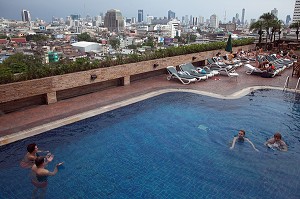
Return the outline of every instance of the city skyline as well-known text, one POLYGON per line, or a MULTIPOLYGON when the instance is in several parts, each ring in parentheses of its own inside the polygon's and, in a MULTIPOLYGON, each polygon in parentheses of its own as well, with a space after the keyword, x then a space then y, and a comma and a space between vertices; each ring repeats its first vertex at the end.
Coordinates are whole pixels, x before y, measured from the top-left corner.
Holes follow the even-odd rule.
POLYGON ((50 22, 53 17, 64 18, 72 14, 80 14, 83 18, 87 15, 96 16, 101 13, 105 14, 109 9, 119 9, 124 17, 130 18, 134 17, 137 18, 138 14, 138 10, 143 10, 144 18, 148 15, 156 17, 167 17, 169 10, 173 11, 178 19, 185 15, 198 17, 201 16, 208 20, 211 15, 216 14, 219 20, 224 21, 226 11, 226 22, 231 20, 238 13, 241 19, 242 13, 242 9, 245 8, 245 20, 256 19, 264 13, 269 12, 275 8, 278 10, 278 18, 285 21, 286 16, 289 15, 293 16, 295 0, 276 0, 271 3, 267 1, 256 0, 252 0, 250 4, 236 0, 228 0, 225 4, 220 1, 209 2, 202 0, 188 0, 174 3, 172 2, 164 1, 163 6, 161 1, 157 0, 152 0, 150 5, 146 0, 133 0, 129 3, 112 0, 108 2, 101 0, 71 0, 60 1, 56 0, 49 1, 37 0, 25 1, 13 0, 1 2, 0 13, 0 17, 8 19, 21 20, 21 13, 23 9, 30 11, 31 19, 34 20, 37 18, 50 22))

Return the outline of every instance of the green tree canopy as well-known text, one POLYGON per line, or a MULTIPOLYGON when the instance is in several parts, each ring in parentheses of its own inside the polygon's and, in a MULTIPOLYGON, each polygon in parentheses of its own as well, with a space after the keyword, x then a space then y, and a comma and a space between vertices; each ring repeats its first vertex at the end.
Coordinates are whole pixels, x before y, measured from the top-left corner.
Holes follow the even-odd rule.
POLYGON ((80 34, 77 36, 79 42, 80 41, 85 41, 90 42, 94 41, 91 37, 87 32, 80 34))
POLYGON ((109 43, 112 47, 114 49, 118 49, 120 45, 120 40, 116 38, 111 38, 109 41, 109 43))
POLYGON ((45 35, 39 34, 35 34, 37 35, 27 35, 26 38, 27 41, 34 41, 38 43, 39 42, 47 41, 48 39, 49 38, 45 35))
POLYGON ((22 53, 17 53, 15 54, 10 56, 2 62, 3 67, 9 68, 10 69, 12 73, 21 73, 26 71, 30 69, 35 67, 39 67, 42 65, 43 65, 41 57, 29 55, 25 55, 22 53))

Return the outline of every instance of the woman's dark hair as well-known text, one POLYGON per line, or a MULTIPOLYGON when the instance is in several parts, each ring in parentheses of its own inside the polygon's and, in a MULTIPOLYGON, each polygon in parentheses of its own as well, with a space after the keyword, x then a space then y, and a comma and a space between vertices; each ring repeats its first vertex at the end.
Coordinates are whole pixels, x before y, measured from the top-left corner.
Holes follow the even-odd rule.
POLYGON ((34 151, 36 146, 36 144, 34 143, 32 143, 27 146, 27 151, 30 153, 34 151))
POLYGON ((277 132, 277 133, 274 134, 274 138, 278 138, 281 139, 282 138, 281 134, 277 132))
POLYGON ((241 130, 239 131, 243 132, 244 136, 245 134, 245 130, 241 130))
POLYGON ((42 164, 44 163, 44 159, 46 159, 42 156, 38 157, 35 159, 35 165, 38 167, 42 164))

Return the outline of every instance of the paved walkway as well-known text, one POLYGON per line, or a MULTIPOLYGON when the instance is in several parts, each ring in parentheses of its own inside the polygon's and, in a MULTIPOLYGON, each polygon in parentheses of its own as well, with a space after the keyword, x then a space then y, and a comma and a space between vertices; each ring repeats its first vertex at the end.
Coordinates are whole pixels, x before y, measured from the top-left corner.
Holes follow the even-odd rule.
MULTIPOLYGON (((29 131, 35 131, 36 128, 42 125, 46 126, 45 130, 55 127, 55 121, 61 120, 59 125, 77 121, 84 118, 77 116, 81 114, 88 112, 85 117, 87 117, 131 103, 130 99, 136 98, 137 100, 139 96, 150 97, 145 94, 151 93, 154 94, 158 91, 166 89, 188 89, 192 91, 200 91, 220 95, 226 97, 246 88, 259 86, 283 88, 286 80, 287 76, 291 76, 292 68, 287 69, 279 76, 272 78, 263 78, 252 75, 247 75, 243 67, 237 69, 237 72, 240 74, 236 82, 235 78, 230 78, 226 76, 217 76, 216 81, 214 77, 202 82, 198 82, 187 85, 181 84, 178 80, 174 79, 170 81, 166 80, 167 75, 163 75, 134 82, 127 86, 117 87, 94 93, 65 100, 49 105, 42 105, 34 107, 28 109, 6 114, 0 116, 0 145, 13 141, 9 137, 14 135, 15 139, 21 139, 29 135, 25 134, 29 131), (20 133, 25 135, 19 137, 15 135, 20 133), (92 110, 98 109, 97 113, 92 110), (68 121, 64 119, 69 117, 68 121), (47 126, 48 123, 52 123, 51 124, 47 126), (101 110, 98 108, 104 108, 101 110)), ((296 77, 290 77, 289 87, 294 89, 298 78, 296 77)), ((44 130, 37 130, 36 134, 44 130)))

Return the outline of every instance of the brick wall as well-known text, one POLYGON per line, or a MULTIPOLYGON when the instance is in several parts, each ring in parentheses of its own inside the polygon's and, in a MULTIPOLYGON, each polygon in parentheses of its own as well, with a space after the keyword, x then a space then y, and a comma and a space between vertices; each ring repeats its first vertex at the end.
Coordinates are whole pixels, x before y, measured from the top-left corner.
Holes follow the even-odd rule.
MULTIPOLYGON (((223 50, 212 50, 214 51, 209 51, 165 58, 146 61, 103 68, 55 76, 32 80, 0 85, 0 104, 13 101, 17 101, 24 98, 43 95, 48 103, 55 103, 57 99, 56 93, 66 93, 68 89, 74 91, 74 88, 80 87, 84 87, 102 82, 108 82, 112 80, 120 80, 124 82, 120 85, 127 85, 130 81, 130 75, 134 79, 139 79, 138 76, 148 76, 144 74, 150 73, 155 74, 155 71, 159 72, 170 65, 176 66, 183 63, 192 62, 192 57, 197 57, 193 62, 199 62, 208 58, 215 56, 218 51, 223 55, 227 53, 223 50), (91 80, 91 75, 96 75, 97 79, 91 80), (154 64, 158 64, 155 68, 154 64)), ((245 46, 232 48, 234 52, 240 49, 246 50, 255 48, 255 45, 247 45, 245 46)), ((72 95, 77 96, 74 93, 72 95)))

